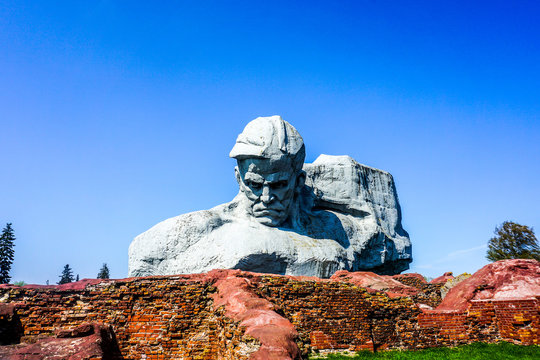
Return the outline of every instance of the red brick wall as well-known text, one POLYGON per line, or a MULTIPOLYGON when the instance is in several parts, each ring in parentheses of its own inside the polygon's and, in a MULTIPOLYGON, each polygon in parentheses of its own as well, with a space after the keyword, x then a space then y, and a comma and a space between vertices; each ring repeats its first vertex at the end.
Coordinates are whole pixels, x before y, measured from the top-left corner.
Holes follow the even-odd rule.
POLYGON ((144 278, 127 281, 106 282, 88 286, 83 290, 67 290, 14 288, 0 292, 8 295, 6 301, 17 302, 16 311, 24 330, 24 341, 31 341, 33 337, 53 334, 55 329, 74 327, 86 322, 99 322, 113 325, 120 350, 125 359, 141 359, 145 355, 147 359, 169 359, 173 357, 205 359, 215 359, 220 357, 244 359, 248 357, 241 354, 244 347, 257 346, 254 340, 243 336, 243 331, 232 321, 223 315, 223 309, 213 310, 211 296, 216 290, 210 282, 170 277, 144 278))
POLYGON ((411 299, 404 297, 390 298, 383 293, 375 292, 371 293, 366 290, 344 282, 298 281, 292 278, 264 276, 258 284, 256 290, 259 295, 276 304, 277 310, 292 322, 298 331, 301 347, 307 345, 316 349, 345 349, 354 350, 393 347, 413 347, 416 331, 416 320, 420 311, 411 299))
MULTIPOLYGON (((214 280, 203 275, 125 279, 91 284, 81 289, 16 287, 0 287, 0 302, 16 304, 16 312, 24 333, 23 340, 30 340, 34 337, 52 334, 55 329, 74 327, 86 322, 98 322, 112 325, 122 354, 125 359, 141 359, 145 354, 147 359, 185 358, 190 359, 246 359, 261 346, 259 341, 245 335, 243 327, 225 315, 224 308, 214 309, 213 297, 217 291, 214 280)), ((253 293, 273 304, 273 310, 290 321, 299 333, 296 342, 303 355, 314 349, 358 349, 415 348, 455 345, 479 341, 489 342, 507 340, 523 344, 540 344, 539 299, 494 301, 473 301, 467 311, 453 312, 421 311, 412 299, 405 297, 388 297, 385 293, 370 291, 345 282, 241 273, 235 273, 247 279, 253 293)))
POLYGON ((502 338, 507 339, 526 344, 540 344, 540 296, 533 300, 508 300, 492 301, 494 309, 496 315, 500 333, 502 338))
POLYGON ((534 299, 498 300, 486 300, 472 301, 467 311, 447 311, 443 312, 427 311, 419 315, 418 322, 419 327, 423 329, 430 329, 437 338, 437 345, 453 346, 478 341, 490 342, 491 341, 504 340, 527 345, 540 344, 540 305, 538 298, 534 299))

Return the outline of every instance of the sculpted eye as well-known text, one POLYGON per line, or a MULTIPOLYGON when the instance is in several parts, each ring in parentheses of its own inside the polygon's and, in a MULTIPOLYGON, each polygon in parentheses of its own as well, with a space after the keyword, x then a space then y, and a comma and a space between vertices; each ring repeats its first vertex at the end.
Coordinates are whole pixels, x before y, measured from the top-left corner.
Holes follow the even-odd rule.
POLYGON ((255 182, 251 181, 247 181, 246 184, 249 187, 254 190, 260 190, 262 188, 262 184, 260 183, 255 182))
POLYGON ((276 190, 285 188, 288 184, 288 181, 284 180, 277 182, 270 185, 272 189, 276 190))

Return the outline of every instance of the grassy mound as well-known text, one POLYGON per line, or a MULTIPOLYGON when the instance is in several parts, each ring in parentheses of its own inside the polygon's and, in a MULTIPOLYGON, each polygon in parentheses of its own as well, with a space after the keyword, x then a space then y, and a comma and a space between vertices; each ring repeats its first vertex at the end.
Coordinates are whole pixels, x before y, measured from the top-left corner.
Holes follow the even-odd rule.
POLYGON ((349 355, 341 354, 328 354, 327 356, 317 355, 312 355, 310 359, 344 360, 361 359, 380 359, 415 360, 444 359, 455 360, 459 359, 468 360, 483 360, 487 359, 491 360, 534 359, 540 359, 540 346, 533 345, 527 346, 516 345, 505 342, 494 344, 477 343, 451 348, 436 348, 413 351, 382 351, 377 353, 373 353, 369 351, 364 351, 349 355))

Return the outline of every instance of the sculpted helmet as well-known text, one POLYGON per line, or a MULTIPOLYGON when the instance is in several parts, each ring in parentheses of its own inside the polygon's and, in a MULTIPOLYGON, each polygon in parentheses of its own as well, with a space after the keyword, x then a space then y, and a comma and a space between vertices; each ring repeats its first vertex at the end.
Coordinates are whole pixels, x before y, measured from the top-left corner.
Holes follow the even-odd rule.
POLYGON ((258 117, 247 124, 243 131, 238 137, 234 146, 229 155, 232 158, 239 160, 250 158, 256 158, 269 159, 278 161, 287 159, 291 161, 295 171, 301 170, 305 157, 305 148, 303 140, 299 133, 293 126, 277 115, 268 117, 258 117))

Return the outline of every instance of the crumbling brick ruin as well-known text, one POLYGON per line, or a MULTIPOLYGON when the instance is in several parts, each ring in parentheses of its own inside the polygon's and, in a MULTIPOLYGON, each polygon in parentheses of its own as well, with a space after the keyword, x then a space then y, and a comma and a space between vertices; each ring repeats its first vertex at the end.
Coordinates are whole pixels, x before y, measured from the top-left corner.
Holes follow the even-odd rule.
POLYGON ((389 349, 414 349, 438 346, 452 346, 476 341, 493 342, 504 340, 520 344, 540 344, 539 296, 525 298, 469 300, 466 307, 452 310, 430 309, 441 301, 435 295, 441 284, 428 284, 404 275, 383 277, 369 273, 340 273, 330 279, 282 276, 251 273, 234 270, 217 270, 204 274, 135 278, 119 280, 89 280, 58 286, 23 286, 4 285, 0 287, 0 335, 1 339, 0 358, 7 358, 16 352, 23 353, 28 346, 38 347, 44 341, 73 341, 86 335, 96 335, 93 344, 102 348, 88 354, 87 359, 262 359, 268 358, 299 359, 316 349, 378 350, 389 349), (377 276, 392 286, 383 291, 357 285, 362 275, 377 276))

